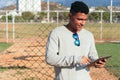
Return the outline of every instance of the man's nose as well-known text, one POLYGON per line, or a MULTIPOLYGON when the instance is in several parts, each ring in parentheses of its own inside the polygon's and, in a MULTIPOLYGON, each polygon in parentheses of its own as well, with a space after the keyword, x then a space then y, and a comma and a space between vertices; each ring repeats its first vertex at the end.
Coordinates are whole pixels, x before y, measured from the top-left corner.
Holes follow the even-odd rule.
POLYGON ((84 25, 86 22, 86 20, 81 20, 81 24, 84 25))

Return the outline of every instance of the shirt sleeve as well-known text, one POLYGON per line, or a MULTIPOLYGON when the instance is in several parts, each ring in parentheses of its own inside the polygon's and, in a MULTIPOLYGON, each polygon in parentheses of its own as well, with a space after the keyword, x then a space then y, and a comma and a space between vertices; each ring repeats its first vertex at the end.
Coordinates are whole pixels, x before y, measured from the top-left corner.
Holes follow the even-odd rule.
POLYGON ((98 54, 96 48, 94 38, 92 34, 91 41, 91 42, 89 54, 89 58, 93 61, 97 60, 98 58, 98 54))
POLYGON ((48 39, 46 47, 46 53, 45 58, 46 56, 46 62, 51 65, 55 66, 64 67, 71 67, 77 65, 75 64, 80 64, 81 62, 81 58, 83 57, 79 56, 74 56, 76 55, 69 56, 65 55, 67 56, 63 55, 59 55, 59 40, 58 36, 56 32, 52 31, 49 36, 48 39))

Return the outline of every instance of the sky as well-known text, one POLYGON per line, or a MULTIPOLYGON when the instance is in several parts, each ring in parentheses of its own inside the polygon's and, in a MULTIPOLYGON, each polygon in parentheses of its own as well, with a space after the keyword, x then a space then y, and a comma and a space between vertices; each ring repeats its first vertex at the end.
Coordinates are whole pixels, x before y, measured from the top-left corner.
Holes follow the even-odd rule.
POLYGON ((0 8, 6 6, 13 4, 15 4, 15 1, 17 0, 0 0, 0 8))
MULTIPOLYGON (((105 6, 109 4, 109 0, 81 0, 81 1, 85 2, 88 6, 105 6)), ((70 6, 71 3, 75 1, 76 0, 67 0, 67 2, 63 2, 66 0, 61 0, 61 3, 66 5, 69 6, 70 6)), ((58 0, 54 0, 56 1, 58 0)), ((79 0, 79 1, 80 1, 80 0, 79 0)))
MULTIPOLYGON (((87 5, 91 7, 91 6, 95 7, 93 6, 106 6, 110 5, 110 1, 112 0, 81 0, 82 1, 86 3, 87 5)), ((10 4, 15 4, 16 2, 16 0, 0 0, 0 8, 4 7, 5 6, 12 5, 10 4)), ((54 2, 58 2, 62 4, 63 5, 70 6, 70 5, 73 1, 77 1, 75 0, 48 0, 54 2)), ((115 5, 120 6, 120 0, 113 0, 113 5, 115 5)), ((49 1, 47 0, 41 0, 44 1, 49 1)), ((79 0, 79 1, 80 1, 80 0, 79 0)))
MULTIPOLYGON (((78 0, 78 1, 82 1, 86 3, 89 7, 94 6, 92 7, 97 6, 106 6, 110 5, 111 0, 78 0)), ((71 3, 77 0, 49 0, 50 1, 54 1, 59 2, 64 5, 70 6, 71 3)), ((120 6, 120 0, 112 0, 113 1, 113 5, 116 6, 120 6)), ((46 0, 44 0, 46 1, 48 0, 46 0)))

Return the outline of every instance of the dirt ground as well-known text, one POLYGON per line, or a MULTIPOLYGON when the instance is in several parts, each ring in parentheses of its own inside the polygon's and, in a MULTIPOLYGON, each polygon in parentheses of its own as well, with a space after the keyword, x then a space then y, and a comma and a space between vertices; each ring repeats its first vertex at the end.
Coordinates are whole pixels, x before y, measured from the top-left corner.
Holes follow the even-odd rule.
MULTIPOLYGON (((41 40, 43 39, 36 38, 30 39, 32 38, 28 39, 30 38, 26 39, 24 39, 16 40, 14 45, 9 48, 5 51, 0 54, 0 66, 1 70, 5 69, 4 71, 0 71, 0 80, 53 80, 54 74, 53 67, 50 66, 45 63, 45 59, 44 55, 45 51, 45 41, 41 40)), ((100 68, 93 68, 93 66, 90 70, 90 74, 93 80, 120 80, 111 73, 104 68, 98 69, 100 68)))

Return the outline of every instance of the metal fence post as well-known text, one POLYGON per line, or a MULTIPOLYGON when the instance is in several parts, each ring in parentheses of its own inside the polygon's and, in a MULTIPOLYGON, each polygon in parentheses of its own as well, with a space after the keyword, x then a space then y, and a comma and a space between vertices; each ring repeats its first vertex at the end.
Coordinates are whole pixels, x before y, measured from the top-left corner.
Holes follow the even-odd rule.
POLYGON ((15 23, 15 17, 16 16, 12 15, 12 33, 13 43, 15 40, 15 25, 14 27, 15 23))
POLYGON ((6 10, 6 41, 8 44, 8 12, 6 10))
POLYGON ((59 12, 57 10, 57 25, 58 27, 59 17, 59 12))
POLYGON ((101 12, 101 20, 100 24, 101 22, 100 33, 100 39, 102 42, 102 37, 103 33, 102 35, 103 31, 103 23, 102 25, 103 21, 103 9, 101 12))

